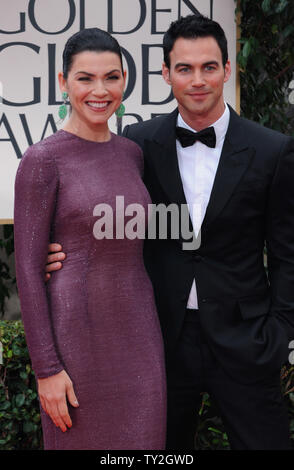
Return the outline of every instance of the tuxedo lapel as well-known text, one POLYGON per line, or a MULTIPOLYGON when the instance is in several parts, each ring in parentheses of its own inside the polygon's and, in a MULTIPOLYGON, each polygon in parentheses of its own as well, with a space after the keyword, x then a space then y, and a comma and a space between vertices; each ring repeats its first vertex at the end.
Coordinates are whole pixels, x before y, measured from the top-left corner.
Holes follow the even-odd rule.
POLYGON ((159 181, 170 202, 178 204, 186 204, 186 201, 179 169, 176 147, 176 141, 175 130, 178 111, 176 110, 168 116, 164 122, 158 129, 152 141, 150 140, 145 140, 144 147, 144 152, 148 159, 149 163, 151 163, 159 181))
MULTIPOLYGON (((202 230, 206 229, 222 210, 226 204, 249 166, 254 154, 254 149, 250 147, 243 134, 241 119, 230 106, 230 120, 213 186, 209 202, 202 226, 202 230)), ((159 127, 151 140, 145 140, 144 145, 144 152, 156 175, 161 186, 170 202, 180 205, 187 204, 179 169, 176 147, 176 139, 175 130, 178 111, 177 109, 169 115, 159 127)))
POLYGON ((209 202, 202 226, 203 231, 214 220, 224 207, 240 181, 245 172, 249 166, 255 151, 248 144, 243 137, 240 117, 230 107, 230 121, 227 133, 225 139, 221 155, 212 190, 209 202))

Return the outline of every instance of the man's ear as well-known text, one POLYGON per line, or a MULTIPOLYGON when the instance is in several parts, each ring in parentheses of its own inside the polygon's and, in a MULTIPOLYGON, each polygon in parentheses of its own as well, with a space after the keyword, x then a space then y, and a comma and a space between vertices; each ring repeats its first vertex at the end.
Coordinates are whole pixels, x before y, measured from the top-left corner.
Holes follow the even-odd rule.
POLYGON ((170 76, 170 71, 166 64, 164 62, 162 65, 162 75, 165 81, 168 85, 171 85, 170 76))
POLYGON ((227 82, 229 79, 231 75, 231 64, 229 60, 228 60, 224 68, 225 72, 224 82, 227 82))

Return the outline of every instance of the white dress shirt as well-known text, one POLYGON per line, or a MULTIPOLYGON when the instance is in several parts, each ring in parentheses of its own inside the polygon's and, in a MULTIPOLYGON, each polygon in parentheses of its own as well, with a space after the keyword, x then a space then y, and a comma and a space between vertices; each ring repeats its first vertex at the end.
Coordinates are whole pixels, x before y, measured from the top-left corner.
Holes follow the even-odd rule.
MULTIPOLYGON (((193 146, 183 148, 178 140, 176 142, 178 161, 183 187, 195 235, 197 236, 201 227, 210 197, 227 129, 229 124, 230 112, 226 103, 223 115, 212 125, 214 127, 216 136, 216 148, 210 148, 197 140, 193 146)), ((197 290, 196 286, 197 280, 194 279, 187 304, 187 308, 198 309, 198 305, 197 290)), ((177 125, 188 129, 194 132, 196 131, 185 123, 180 113, 177 120, 177 125)))

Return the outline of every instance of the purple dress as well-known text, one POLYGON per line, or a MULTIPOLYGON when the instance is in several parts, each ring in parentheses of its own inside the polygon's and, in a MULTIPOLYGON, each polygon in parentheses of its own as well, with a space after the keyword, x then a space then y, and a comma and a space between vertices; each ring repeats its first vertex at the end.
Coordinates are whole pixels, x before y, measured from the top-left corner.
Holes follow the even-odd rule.
MULTIPOLYGON (((27 149, 20 163, 15 182, 15 249, 17 282, 26 337, 34 371, 38 378, 48 377, 65 369, 72 381, 79 404, 78 408, 68 407, 74 426, 63 433, 42 410, 41 415, 45 449, 165 449, 166 395, 164 359, 162 337, 154 301, 153 290, 143 263, 143 239, 130 239, 116 235, 116 222, 121 216, 120 211, 115 211, 117 199, 126 206, 135 203, 147 208, 150 198, 141 178, 143 162, 141 149, 128 139, 112 134, 110 141, 99 143, 86 140, 62 130, 27 149), (94 225, 100 218, 93 214, 95 206, 101 203, 113 208, 113 226, 114 238, 97 239, 93 233, 94 225), (43 282, 49 241, 61 243, 67 258, 61 270, 54 273, 48 285, 43 282)), ((124 222, 134 217, 135 213, 124 222)))

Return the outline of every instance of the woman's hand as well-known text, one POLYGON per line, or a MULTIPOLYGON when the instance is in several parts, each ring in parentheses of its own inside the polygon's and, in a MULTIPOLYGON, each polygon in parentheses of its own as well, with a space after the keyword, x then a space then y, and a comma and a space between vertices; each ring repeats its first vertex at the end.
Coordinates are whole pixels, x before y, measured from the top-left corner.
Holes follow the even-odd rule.
POLYGON ((60 429, 64 432, 73 425, 68 411, 67 398, 69 402, 73 407, 78 407, 79 405, 74 391, 72 381, 64 369, 60 372, 50 377, 38 379, 38 391, 41 404, 44 410, 50 417, 56 426, 61 428, 60 429))

